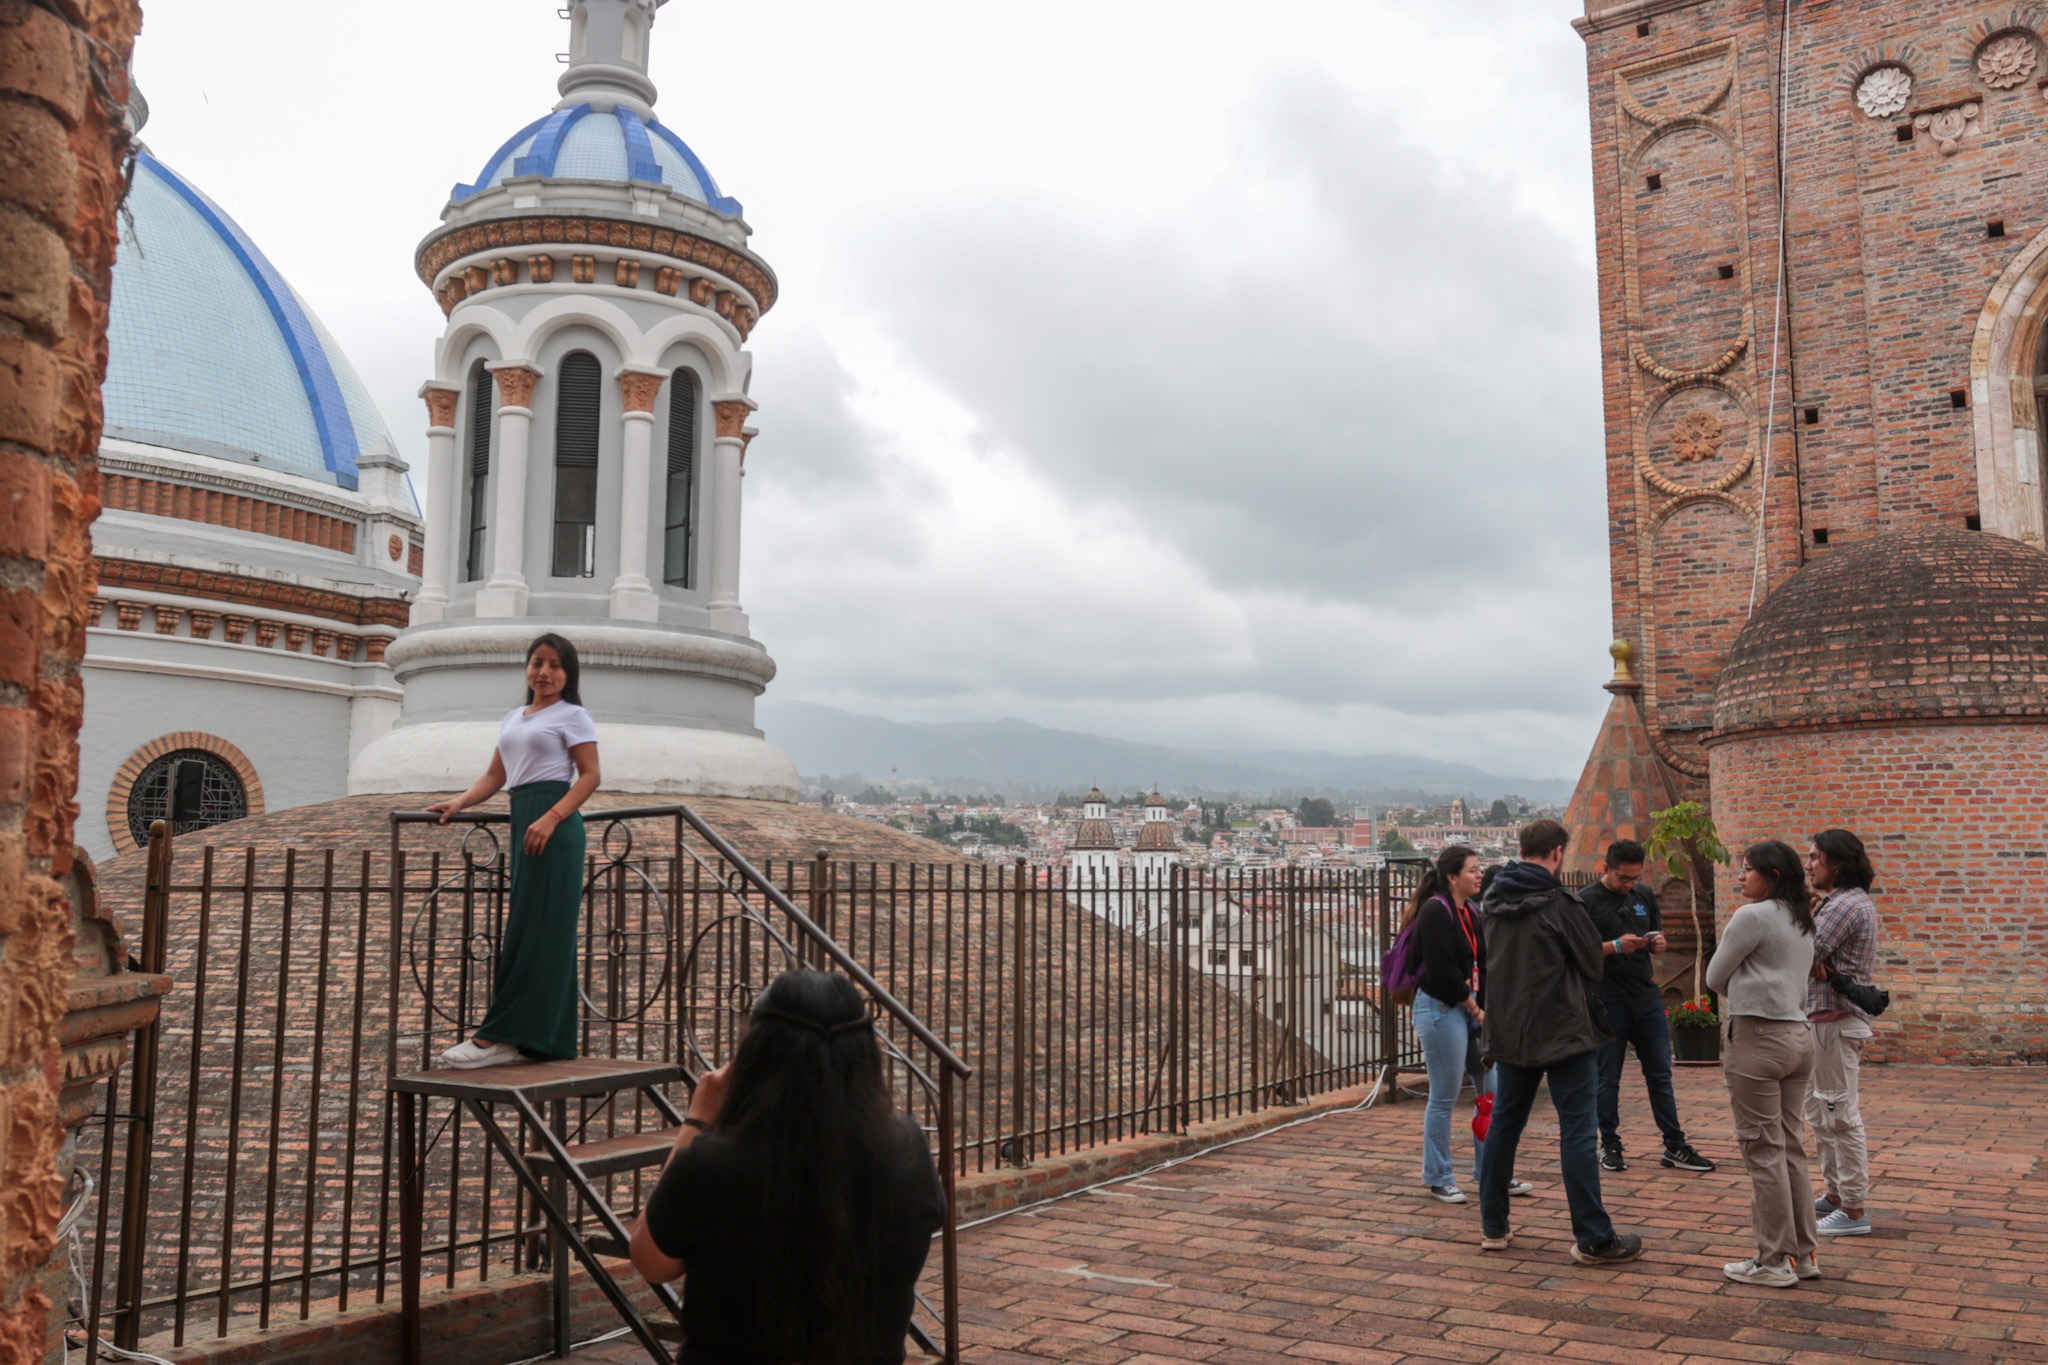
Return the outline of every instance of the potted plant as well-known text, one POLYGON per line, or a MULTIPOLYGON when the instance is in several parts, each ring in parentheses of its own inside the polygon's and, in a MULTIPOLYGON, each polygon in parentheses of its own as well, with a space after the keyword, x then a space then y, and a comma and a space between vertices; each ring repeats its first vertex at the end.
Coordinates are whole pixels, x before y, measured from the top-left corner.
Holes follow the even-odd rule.
POLYGON ((1719 1060, 1719 1018, 1711 998, 1702 994, 1695 998, 1674 1003, 1666 1009, 1675 1061, 1680 1063, 1709 1064, 1719 1060))
POLYGON ((1702 884, 1711 889, 1711 865, 1732 862, 1703 803, 1683 801, 1665 810, 1652 812, 1653 825, 1646 852, 1653 862, 1662 862, 1669 879, 1683 881, 1687 890, 1687 909, 1693 931, 1694 951, 1692 982, 1692 1002, 1704 1000, 1703 966, 1706 940, 1698 913, 1699 892, 1702 884))

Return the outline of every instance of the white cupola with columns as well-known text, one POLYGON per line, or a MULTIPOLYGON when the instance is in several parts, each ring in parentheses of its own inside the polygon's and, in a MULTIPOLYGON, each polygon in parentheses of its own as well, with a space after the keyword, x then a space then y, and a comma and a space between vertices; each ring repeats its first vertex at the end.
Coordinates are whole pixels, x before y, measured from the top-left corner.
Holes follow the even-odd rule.
POLYGON ((1074 882, 1077 886, 1108 889, 1118 881, 1119 862, 1115 834, 1109 819, 1107 798, 1097 786, 1083 798, 1081 820, 1069 848, 1069 860, 1074 882))
POLYGON ((747 335, 777 297, 774 273, 748 246, 750 228, 689 146, 655 118, 649 42, 662 0, 570 0, 570 54, 554 109, 505 140, 471 182, 459 184, 415 262, 448 318, 423 395, 429 419, 428 505, 422 582, 408 626, 385 654, 406 696, 397 726, 355 758, 352 792, 433 792, 466 786, 490 752, 501 716, 523 696, 523 654, 535 635, 556 631, 578 646, 584 702, 596 716, 607 789, 795 799, 797 770, 754 726, 754 703, 776 670, 750 632, 740 596, 742 481, 752 410, 747 335))
POLYGON ((1144 811, 1144 819, 1134 847, 1134 873, 1139 886, 1149 892, 1161 892, 1170 885, 1173 870, 1178 864, 1180 855, 1177 834, 1172 824, 1165 797, 1156 790, 1148 796, 1144 811))

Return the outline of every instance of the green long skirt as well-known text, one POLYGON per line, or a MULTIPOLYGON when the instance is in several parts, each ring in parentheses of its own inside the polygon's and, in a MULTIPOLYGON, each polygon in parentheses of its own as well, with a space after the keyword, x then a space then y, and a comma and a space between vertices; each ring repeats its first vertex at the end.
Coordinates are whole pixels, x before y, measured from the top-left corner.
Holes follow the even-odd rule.
POLYGON ((528 856, 522 847, 528 826, 570 790, 570 783, 556 781, 527 784, 511 789, 510 907, 495 971, 492 1005, 475 1034, 489 1041, 515 1044, 525 1052, 545 1059, 575 1058, 578 1048, 577 944, 585 870, 585 825, 579 812, 559 824, 539 856, 528 856))

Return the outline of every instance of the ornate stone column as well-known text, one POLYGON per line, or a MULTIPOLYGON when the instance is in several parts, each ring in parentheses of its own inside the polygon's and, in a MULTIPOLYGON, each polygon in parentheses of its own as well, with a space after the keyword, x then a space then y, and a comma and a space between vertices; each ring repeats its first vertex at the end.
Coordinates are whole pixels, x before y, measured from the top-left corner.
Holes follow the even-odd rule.
POLYGON ((540 375, 538 368, 516 361, 489 365, 499 389, 500 403, 493 424, 493 445, 490 476, 494 490, 490 530, 492 549, 490 577, 476 596, 476 614, 480 617, 513 617, 525 615, 529 593, 523 569, 525 507, 532 396, 540 375))
POLYGON ((741 542, 741 481, 746 440, 745 421, 756 405, 747 398, 716 400, 716 434, 713 458, 713 538, 707 603, 713 628, 744 633, 747 626, 738 594, 741 542))
POLYGON ((430 380, 419 390, 429 412, 428 500, 431 516, 426 526, 421 590, 411 609, 411 623, 420 624, 442 620, 450 591, 452 555, 459 541, 458 518, 460 501, 456 417, 460 388, 454 384, 430 380))
POLYGON ((610 592, 610 614, 617 619, 657 621, 660 608, 649 553, 649 500, 655 497, 656 483, 652 477, 653 409, 666 373, 629 367, 618 375, 623 400, 622 465, 617 544, 619 569, 610 592))

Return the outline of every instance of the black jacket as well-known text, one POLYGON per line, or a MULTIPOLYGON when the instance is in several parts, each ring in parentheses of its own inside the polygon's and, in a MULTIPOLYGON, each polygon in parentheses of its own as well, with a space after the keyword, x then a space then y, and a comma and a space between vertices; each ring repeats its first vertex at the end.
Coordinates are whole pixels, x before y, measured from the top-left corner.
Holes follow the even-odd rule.
MULTIPOLYGON (((1603 943, 1628 935, 1644 936, 1661 929, 1661 915, 1654 893, 1639 884, 1624 893, 1611 892, 1602 881, 1595 881, 1577 892, 1577 898, 1585 906, 1603 943)), ((1606 957, 1604 975, 1594 988, 1595 994, 1606 1000, 1639 1000, 1662 995, 1655 978, 1652 954, 1645 947, 1632 953, 1619 953, 1606 957)))
MULTIPOLYGON (((1411 938, 1411 962, 1419 965, 1421 980, 1419 989, 1447 1006, 1459 1006, 1472 994, 1470 986, 1475 961, 1471 943, 1456 921, 1446 899, 1433 897, 1417 913, 1411 938)), ((1485 948, 1476 905, 1468 905, 1473 934, 1479 939, 1481 955, 1485 948)), ((1478 1004, 1485 1005, 1483 976, 1478 1004)))
POLYGON ((1483 1059, 1537 1069, 1594 1049, 1612 1037, 1603 1020, 1590 1007, 1589 988, 1603 973, 1602 942, 1587 912, 1554 875, 1533 863, 1517 862, 1504 868, 1491 885, 1482 909, 1487 1000, 1482 1039, 1483 1059))

